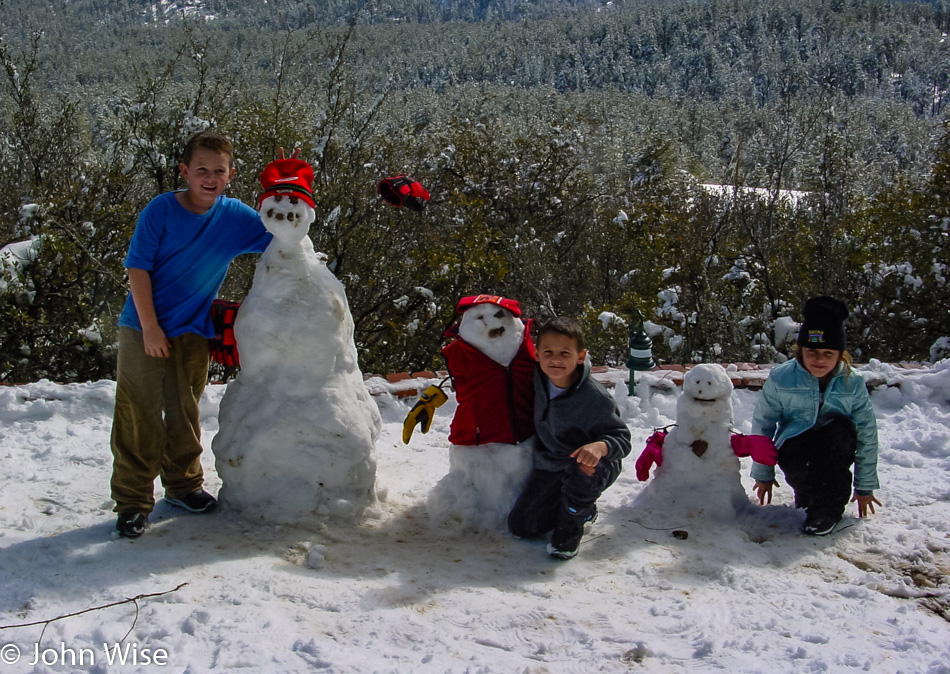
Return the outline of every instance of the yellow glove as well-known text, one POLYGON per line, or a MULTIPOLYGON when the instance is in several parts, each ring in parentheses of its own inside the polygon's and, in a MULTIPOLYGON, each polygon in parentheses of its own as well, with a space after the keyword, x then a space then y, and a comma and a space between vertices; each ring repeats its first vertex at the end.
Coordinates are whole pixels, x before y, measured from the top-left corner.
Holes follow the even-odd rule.
POLYGON ((403 443, 408 444, 416 424, 420 424, 423 433, 427 433, 431 426, 435 409, 445 403, 447 399, 445 392, 438 385, 430 385, 422 394, 419 399, 409 412, 403 426, 403 443))

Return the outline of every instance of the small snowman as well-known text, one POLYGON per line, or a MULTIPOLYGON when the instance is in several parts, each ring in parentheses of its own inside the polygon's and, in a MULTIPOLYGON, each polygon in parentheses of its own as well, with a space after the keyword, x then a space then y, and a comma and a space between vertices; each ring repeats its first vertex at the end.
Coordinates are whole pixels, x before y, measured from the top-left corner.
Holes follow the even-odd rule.
POLYGON ((715 364, 700 364, 689 371, 684 380, 682 393, 677 402, 675 427, 664 437, 656 433, 637 462, 637 475, 642 480, 646 479, 653 459, 659 464, 652 479, 634 500, 633 506, 649 523, 664 526, 685 525, 691 520, 731 521, 750 508, 750 503, 741 485, 739 459, 733 448, 732 436, 733 412, 731 398, 733 386, 725 368, 715 364))
POLYGON ((238 314, 234 330, 241 356, 241 374, 229 384, 220 406, 218 433, 213 443, 217 471, 222 480, 220 501, 253 521, 319 527, 327 519, 352 520, 375 502, 375 443, 382 425, 379 411, 364 385, 354 341, 354 325, 343 286, 326 267, 326 255, 315 252, 307 231, 316 217, 311 190, 313 169, 297 157, 286 158, 282 157, 268 165, 261 174, 263 191, 258 204, 263 222, 274 238, 258 263, 251 289, 238 314))
MULTIPOLYGON (((530 335, 531 321, 523 322, 518 301, 492 295, 462 297, 455 308, 462 316, 444 335, 453 340, 442 349, 456 394, 457 406, 450 428, 450 471, 436 484, 428 500, 429 512, 433 519, 460 523, 463 528, 475 530, 501 528, 532 469, 533 403, 533 375, 535 363, 535 349, 530 335)), ((407 422, 409 434, 416 421, 411 412, 407 422)))

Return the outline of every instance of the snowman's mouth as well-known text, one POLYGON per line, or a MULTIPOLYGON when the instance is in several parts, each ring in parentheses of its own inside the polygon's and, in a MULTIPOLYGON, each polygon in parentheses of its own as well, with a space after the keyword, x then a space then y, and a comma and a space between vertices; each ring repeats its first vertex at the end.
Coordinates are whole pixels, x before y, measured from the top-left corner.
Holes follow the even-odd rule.
POLYGON ((505 331, 505 327, 497 327, 489 330, 488 334, 490 338, 495 338, 501 336, 505 331))
POLYGON ((718 399, 709 399, 697 398, 693 398, 694 401, 700 403, 709 404, 717 402, 718 399))

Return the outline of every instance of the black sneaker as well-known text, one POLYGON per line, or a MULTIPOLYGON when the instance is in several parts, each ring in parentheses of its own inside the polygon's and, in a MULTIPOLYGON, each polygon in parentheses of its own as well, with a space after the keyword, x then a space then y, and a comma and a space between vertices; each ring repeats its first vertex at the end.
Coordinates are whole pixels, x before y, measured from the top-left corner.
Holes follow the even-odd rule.
POLYGON ((597 516, 596 505, 588 509, 580 510, 568 506, 561 513, 547 549, 549 555, 558 559, 570 559, 576 556, 580 542, 583 536, 585 523, 594 521, 597 516))
POLYGON ((812 498, 809 493, 802 491, 795 491, 794 496, 794 507, 800 509, 808 509, 812 504, 812 498))
POLYGON ((580 542, 584 534, 583 522, 571 521, 573 522, 559 522, 552 535, 551 540, 547 547, 547 551, 550 556, 559 559, 570 559, 576 556, 580 542))
POLYGON ((120 537, 131 538, 136 538, 142 535, 147 525, 147 515, 140 512, 129 511, 119 513, 117 519, 115 529, 120 537))
POLYGON ((819 536, 826 535, 832 532, 840 520, 840 517, 823 513, 807 512, 803 527, 803 533, 814 536, 819 536))
POLYGON ((211 495, 202 489, 199 489, 179 499, 170 498, 166 495, 165 500, 170 503, 193 513, 202 513, 209 512, 215 508, 217 503, 216 499, 211 495))

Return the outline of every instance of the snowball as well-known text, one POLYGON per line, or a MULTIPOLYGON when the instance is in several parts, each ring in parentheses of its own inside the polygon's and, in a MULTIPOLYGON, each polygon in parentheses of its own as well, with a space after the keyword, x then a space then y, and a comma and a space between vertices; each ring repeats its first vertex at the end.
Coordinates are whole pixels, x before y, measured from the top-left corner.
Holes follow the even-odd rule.
POLYGON ((318 544, 314 544, 310 549, 308 553, 307 567, 318 570, 321 569, 325 566, 327 553, 328 550, 326 546, 318 544))

